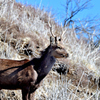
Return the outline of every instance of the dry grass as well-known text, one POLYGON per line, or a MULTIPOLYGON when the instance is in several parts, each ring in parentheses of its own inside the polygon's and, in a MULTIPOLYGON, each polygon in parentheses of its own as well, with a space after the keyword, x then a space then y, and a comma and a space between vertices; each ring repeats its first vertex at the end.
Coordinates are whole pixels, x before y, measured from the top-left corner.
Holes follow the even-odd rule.
MULTIPOLYGON (((62 43, 61 43, 66 49, 69 53, 69 58, 67 59, 58 60, 60 64, 61 62, 64 63, 68 70, 66 75, 60 75, 56 72, 52 71, 49 74, 44 80, 42 85, 36 92, 36 99, 39 100, 39 99, 46 100, 95 100, 99 100, 100 96, 99 88, 100 84, 100 79, 99 81, 100 74, 100 70, 98 67, 100 64, 99 62, 97 62, 100 56, 99 49, 100 48, 98 48, 93 51, 91 51, 89 44, 88 44, 83 40, 85 39, 77 39, 76 34, 74 28, 70 29, 63 28, 63 27, 58 25, 54 20, 54 19, 51 14, 51 13, 46 12, 44 9, 40 10, 39 8, 34 8, 30 6, 26 6, 19 3, 17 3, 11 0, 5 0, 7 1, 0 2, 0 58, 16 59, 20 59, 36 57, 40 56, 40 51, 47 47, 49 44, 49 38, 51 35, 49 23, 50 24, 52 25, 52 31, 54 35, 62 38, 62 43)), ((13 93, 9 91, 8 92, 1 92, 0 94, 1 98, 3 96, 2 100, 8 100, 9 95, 7 95, 13 93)), ((21 100, 21 98, 19 95, 20 92, 15 92, 15 96, 14 96, 9 99, 14 100, 21 100), (16 97, 18 99, 13 99, 16 97)), ((57 65, 54 67, 59 67, 57 61, 57 65)))

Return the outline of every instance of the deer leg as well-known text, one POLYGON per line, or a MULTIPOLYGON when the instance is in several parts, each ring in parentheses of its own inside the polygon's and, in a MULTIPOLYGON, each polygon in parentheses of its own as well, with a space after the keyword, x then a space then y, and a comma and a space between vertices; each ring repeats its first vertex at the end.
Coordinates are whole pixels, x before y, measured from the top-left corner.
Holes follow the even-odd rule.
POLYGON ((28 100, 28 93, 24 90, 22 90, 22 100, 28 100))
POLYGON ((29 89, 27 89, 23 88, 22 91, 22 100, 30 100, 29 89))
POLYGON ((35 92, 38 88, 40 86, 40 82, 39 84, 34 85, 36 86, 30 87, 30 100, 34 100, 35 92))
POLYGON ((30 100, 34 100, 34 97, 35 93, 31 93, 30 96, 30 100))

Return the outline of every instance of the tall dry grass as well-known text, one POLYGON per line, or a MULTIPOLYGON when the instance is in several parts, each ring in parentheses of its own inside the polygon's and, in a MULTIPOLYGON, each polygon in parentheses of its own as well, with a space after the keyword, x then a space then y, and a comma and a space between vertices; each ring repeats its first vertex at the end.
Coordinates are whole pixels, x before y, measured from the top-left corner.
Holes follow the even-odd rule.
MULTIPOLYGON (((14 59, 22 59, 26 58, 30 59, 33 57, 39 57, 40 55, 40 51, 47 47, 49 44, 49 39, 51 35, 50 26, 51 24, 52 26, 52 31, 55 36, 61 37, 62 41, 62 43, 61 43, 66 49, 69 53, 69 58, 67 59, 58 60, 56 67, 61 67, 57 64, 60 63, 64 63, 64 64, 67 69, 67 74, 65 75, 60 75, 56 72, 52 71, 49 74, 43 82, 41 87, 36 91, 36 99, 39 100, 39 99, 46 100, 95 100, 99 100, 100 96, 99 88, 100 84, 100 78, 99 80, 100 74, 99 62, 98 60, 100 56, 99 49, 100 48, 98 48, 93 51, 91 51, 90 45, 85 42, 83 38, 79 39, 77 37, 74 27, 71 29, 65 28, 61 26, 56 23, 54 18, 51 13, 46 12, 44 9, 35 8, 31 6, 26 6, 16 2, 12 0, 8 0, 0 2, 0 56, 1 58, 14 59)), ((3 100, 4 98, 7 99, 8 97, 6 92, 4 92, 5 94, 3 98, 1 99, 3 100)), ((15 94, 17 95, 14 96, 19 95, 17 92, 15 94)), ((2 98, 2 92, 0 95, 1 95, 2 98)), ((10 90, 9 93, 10 95, 10 90)))

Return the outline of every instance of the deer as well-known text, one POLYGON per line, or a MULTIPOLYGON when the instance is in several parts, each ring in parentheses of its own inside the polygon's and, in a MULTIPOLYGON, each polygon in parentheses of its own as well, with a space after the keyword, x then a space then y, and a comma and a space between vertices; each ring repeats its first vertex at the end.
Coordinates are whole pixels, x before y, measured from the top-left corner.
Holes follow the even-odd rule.
POLYGON ((32 58, 31 60, 26 59, 20 60, 3 59, 0 59, 0 90, 3 89, 15 90, 20 89, 22 92, 22 99, 25 100, 34 100, 35 91, 37 90, 40 85, 40 84, 42 81, 48 74, 52 68, 54 64, 55 63, 57 58, 67 58, 69 55, 63 46, 59 45, 58 44, 57 37, 50 37, 50 44, 47 48, 42 51, 41 52, 41 57, 36 58, 32 58))

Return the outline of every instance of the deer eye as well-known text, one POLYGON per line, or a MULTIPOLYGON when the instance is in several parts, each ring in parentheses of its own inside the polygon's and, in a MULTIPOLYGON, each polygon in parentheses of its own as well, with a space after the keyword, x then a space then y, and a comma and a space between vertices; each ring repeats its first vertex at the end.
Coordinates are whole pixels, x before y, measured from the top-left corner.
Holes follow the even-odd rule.
POLYGON ((57 40, 60 41, 61 41, 61 37, 58 37, 57 40))
POLYGON ((37 46, 35 47, 38 49, 41 47, 37 46))
POLYGON ((61 41, 61 37, 60 39, 57 41, 61 41))

